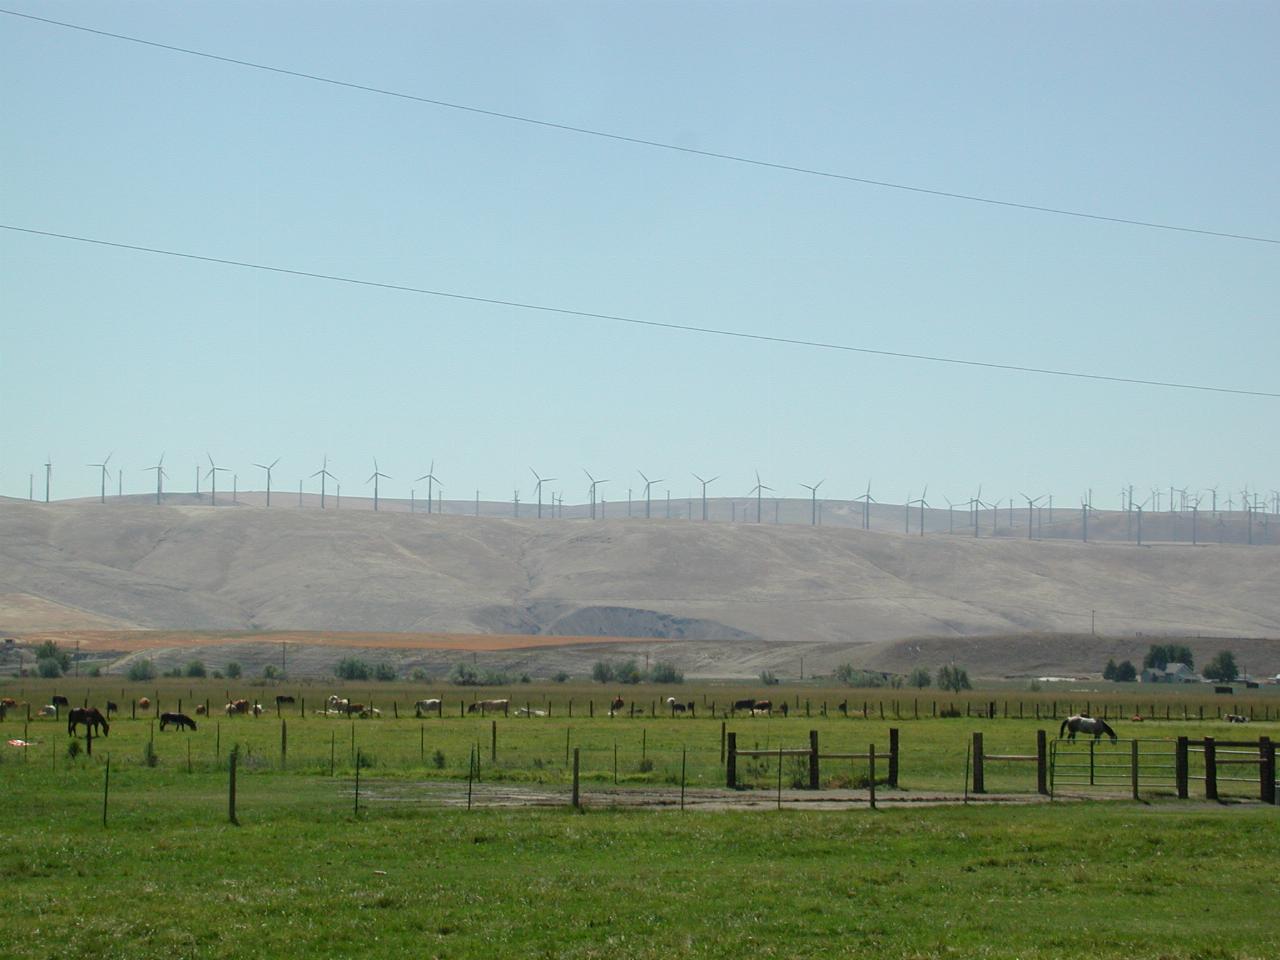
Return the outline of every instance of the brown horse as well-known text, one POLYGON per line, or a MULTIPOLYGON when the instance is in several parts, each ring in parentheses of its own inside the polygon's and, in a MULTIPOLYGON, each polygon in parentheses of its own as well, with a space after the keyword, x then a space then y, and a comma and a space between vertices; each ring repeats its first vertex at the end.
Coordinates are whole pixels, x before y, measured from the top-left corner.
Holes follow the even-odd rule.
POLYGON ((73 708, 68 713, 68 736, 74 735, 76 726, 85 725, 86 731, 105 737, 110 729, 107 720, 95 706, 88 708, 73 708))

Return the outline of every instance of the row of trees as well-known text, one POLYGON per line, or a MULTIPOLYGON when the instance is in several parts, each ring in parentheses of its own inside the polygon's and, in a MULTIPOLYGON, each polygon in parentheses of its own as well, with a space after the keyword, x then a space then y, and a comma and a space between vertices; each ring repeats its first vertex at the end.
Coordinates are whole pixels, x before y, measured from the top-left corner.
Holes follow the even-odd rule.
MULTIPOLYGON (((1163 670, 1172 664, 1183 664, 1194 670, 1194 658, 1189 648, 1182 644, 1152 644, 1143 660, 1143 669, 1163 670)), ((1233 654, 1227 650, 1221 650, 1203 667, 1203 675, 1207 680, 1228 681, 1237 679, 1240 673, 1233 654)), ((1126 659, 1118 664, 1110 658, 1103 672, 1103 679, 1120 682, 1131 682, 1137 679, 1138 671, 1132 662, 1126 659)))
POLYGON ((948 665, 939 668, 935 677, 925 667, 916 667, 908 676, 856 669, 846 662, 835 669, 834 676, 836 680, 848 686, 873 688, 884 687, 901 688, 905 685, 918 689, 927 688, 935 683, 940 690, 957 692, 973 688, 966 668, 948 665))
POLYGON ((592 679, 597 682, 608 683, 637 684, 644 681, 662 684, 680 684, 684 682, 684 675, 672 661, 657 660, 647 672, 641 669, 634 658, 620 661, 597 661, 592 667, 592 679))

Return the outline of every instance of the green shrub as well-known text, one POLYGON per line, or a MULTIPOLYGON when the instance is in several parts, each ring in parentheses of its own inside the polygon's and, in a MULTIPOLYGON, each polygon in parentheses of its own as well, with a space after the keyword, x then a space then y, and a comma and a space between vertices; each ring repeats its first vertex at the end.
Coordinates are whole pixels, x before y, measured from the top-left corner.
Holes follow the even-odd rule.
POLYGON ((562 670, 557 672, 556 672, 552 679, 557 683, 566 683, 570 678, 570 674, 562 670))
POLYGON ((491 668, 482 672, 480 679, 480 685, 489 686, 508 686, 511 682, 511 677, 504 672, 491 668))
POLYGON ((185 676, 195 678, 202 678, 206 676, 206 669, 203 662, 197 659, 189 662, 185 669, 185 676))
POLYGON ((649 773, 653 771, 654 767, 654 761, 646 757, 639 761, 637 768, 640 773, 649 773))
POLYGON ((908 681, 911 686, 920 689, 928 688, 932 682, 931 676, 927 668, 921 667, 916 667, 911 673, 908 681))
POLYGON ((44 657, 39 659, 37 666, 38 675, 43 678, 56 678, 61 676, 63 672, 60 662, 55 657, 44 657))
POLYGON ((605 661, 597 661, 592 668, 592 679, 597 682, 604 683, 611 682, 614 678, 614 669, 612 663, 605 661))
POLYGON ((416 682, 429 682, 430 678, 424 668, 420 667, 414 667, 410 675, 412 680, 416 682))
POLYGON ((432 756, 432 763, 436 769, 444 769, 446 762, 446 758, 442 750, 436 749, 432 756))
POLYGON ((340 660, 335 670, 336 677, 346 680, 368 680, 372 675, 372 670, 368 663, 358 658, 348 657, 340 660))
POLYGON ((231 661, 226 664, 225 671, 226 677, 232 679, 237 679, 241 677, 242 673, 242 666, 236 661, 231 661))
POLYGON ((81 746, 78 739, 72 739, 68 745, 67 754, 69 758, 73 760, 78 757, 81 751, 81 746))
POLYGON ((397 679, 397 671, 391 664, 384 662, 379 662, 375 668, 375 677, 378 681, 389 682, 397 679))
POLYGON ((659 660, 655 662, 650 672, 651 682, 665 684, 682 684, 684 680, 683 672, 679 670, 672 661, 659 660))
POLYGON ((635 659, 629 659, 618 664, 613 667, 614 679, 618 682, 626 684, 639 684, 643 678, 642 674, 635 659))
POLYGON ((267 664, 263 669, 261 675, 264 680, 274 680, 281 676, 281 673, 275 665, 271 664, 267 664))
POLYGON ((63 674, 71 669, 71 659, 70 654, 60 648, 57 643, 51 640, 45 640, 36 647, 35 654, 36 660, 51 659, 56 660, 63 674))
POLYGON ((937 685, 941 690, 958 692, 972 688, 966 669, 961 667, 945 666, 938 670, 937 679, 937 685))
POLYGON ((132 662, 129 667, 127 675, 130 681, 138 682, 154 679, 156 675, 156 670, 152 661, 146 658, 142 658, 132 662))
POLYGON ((154 743, 149 739, 144 746, 144 763, 149 767, 154 767, 158 765, 159 759, 154 747, 154 743))
POLYGON ((460 661, 454 665, 449 674, 448 679, 450 683, 463 686, 474 686, 480 683, 479 674, 471 664, 460 661))

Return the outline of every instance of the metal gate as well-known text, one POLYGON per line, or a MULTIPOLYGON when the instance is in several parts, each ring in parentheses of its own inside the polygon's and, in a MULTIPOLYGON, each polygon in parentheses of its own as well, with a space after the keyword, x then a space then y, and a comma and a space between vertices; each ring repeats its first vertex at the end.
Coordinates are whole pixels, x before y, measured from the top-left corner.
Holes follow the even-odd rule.
POLYGON ((1175 744, 1171 741, 1155 739, 1136 739, 1112 741, 1055 739, 1050 746, 1049 771, 1049 790, 1051 799, 1060 787, 1112 792, 1125 789, 1136 800, 1142 787, 1176 789, 1175 744))

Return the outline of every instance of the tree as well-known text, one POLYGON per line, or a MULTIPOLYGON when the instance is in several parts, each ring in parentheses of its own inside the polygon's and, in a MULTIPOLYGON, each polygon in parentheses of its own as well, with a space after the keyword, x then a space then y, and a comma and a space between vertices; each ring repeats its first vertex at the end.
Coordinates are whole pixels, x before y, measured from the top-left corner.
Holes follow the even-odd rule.
POLYGON ((453 666, 448 677, 449 682, 456 685, 471 686, 478 685, 480 681, 479 675, 472 665, 460 661, 453 666))
POLYGON ((971 684, 966 669, 961 667, 945 666, 938 670, 937 683, 938 687, 943 690, 956 692, 971 689, 971 684))
POLYGON ((627 684, 639 684, 643 678, 642 674, 635 659, 629 659, 618 664, 614 668, 614 678, 619 682, 627 684))
POLYGON ((373 671, 367 662, 355 657, 348 657, 341 659, 335 669, 335 673, 340 679, 349 680, 369 680, 373 671))
POLYGON ((242 669, 240 664, 234 660, 227 663, 225 669, 225 673, 228 678, 237 679, 242 675, 242 669))
POLYGON ((1137 670, 1132 661, 1126 659, 1118 665, 1113 679, 1118 682, 1134 682, 1137 678, 1137 670))
POLYGON ((923 667, 916 667, 911 673, 909 677, 909 684, 918 689, 923 689, 929 687, 932 681, 929 671, 923 667))
POLYGON ((681 684, 684 680, 684 675, 672 661, 659 660, 655 662, 650 673, 650 678, 653 683, 674 684, 681 684))
POLYGON ((375 668, 375 678, 380 681, 387 682, 394 681, 397 677, 397 673, 395 669, 391 664, 384 662, 379 662, 375 668))
POLYGON ((273 664, 268 664, 263 667, 261 675, 263 679, 270 680, 277 679, 280 675, 279 669, 273 664))
POLYGON ((56 678, 61 676, 63 671, 59 660, 55 657, 46 656, 39 659, 37 665, 37 671, 40 677, 45 678, 56 678))
POLYGON ((1116 679, 1117 665, 1113 657, 1108 661, 1103 671, 1103 679, 1109 681, 1115 681, 1116 679))
POLYGON ((150 659, 143 658, 133 661, 130 665, 128 671, 128 679, 135 682, 151 680, 156 676, 156 670, 154 664, 150 659))
POLYGON ((61 674, 71 670, 71 656, 64 651, 53 640, 45 640, 36 647, 35 654, 37 661, 51 659, 57 662, 61 674))
POLYGON ((1221 681, 1229 681, 1235 679, 1240 675, 1233 654, 1229 651, 1224 650, 1217 653, 1203 669, 1205 679, 1221 681))
POLYGON ((191 661, 186 665, 185 674, 187 677, 198 678, 202 678, 206 676, 206 669, 202 661, 197 659, 191 661))
POLYGON ((1162 670, 1171 664, 1178 663, 1186 664, 1189 668, 1194 668, 1193 656, 1189 648, 1184 645, 1169 643, 1171 644, 1155 644, 1151 646, 1143 661, 1143 668, 1162 670))
POLYGON ((614 672, 613 665, 606 661, 597 661, 592 668, 592 680, 602 683, 608 683, 614 679, 614 672))

